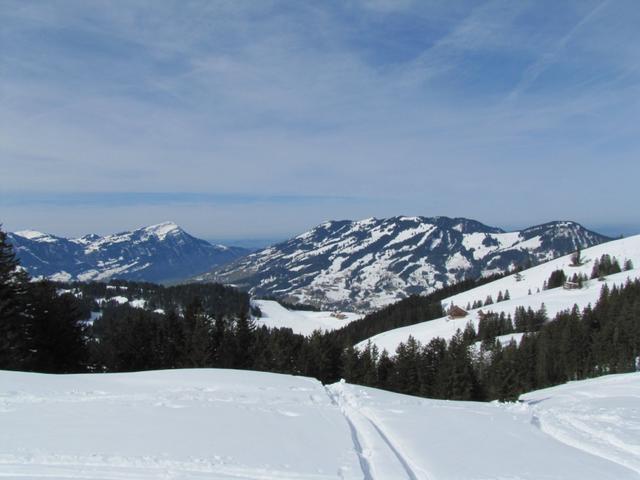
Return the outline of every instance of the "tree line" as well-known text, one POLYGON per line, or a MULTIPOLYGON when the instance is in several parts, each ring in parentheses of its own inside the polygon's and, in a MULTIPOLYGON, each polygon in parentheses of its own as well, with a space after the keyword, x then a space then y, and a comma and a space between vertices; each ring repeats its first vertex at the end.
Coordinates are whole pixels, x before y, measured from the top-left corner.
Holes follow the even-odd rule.
POLYGON ((344 375, 347 381, 405 393, 436 398, 466 400, 515 400, 522 393, 563 383, 607 374, 633 372, 640 369, 640 279, 610 289, 605 285, 596 304, 580 311, 577 306, 548 320, 544 309, 534 311, 520 307, 515 314, 517 328, 508 317, 494 315, 481 321, 477 332, 470 324, 448 341, 437 337, 424 346, 413 338, 399 345, 393 357, 371 344, 360 350, 348 349, 344 375), (516 331, 523 332, 520 342, 512 341, 503 345, 497 336, 516 331))

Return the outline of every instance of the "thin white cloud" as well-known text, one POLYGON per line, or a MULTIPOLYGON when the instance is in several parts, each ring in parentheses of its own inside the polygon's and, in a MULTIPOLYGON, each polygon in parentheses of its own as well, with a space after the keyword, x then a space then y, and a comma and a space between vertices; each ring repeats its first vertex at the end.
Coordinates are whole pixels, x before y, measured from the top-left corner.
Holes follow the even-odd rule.
POLYGON ((574 25, 569 30, 559 41, 555 43, 551 49, 545 52, 532 64, 525 70, 520 81, 507 97, 507 102, 513 102, 523 93, 531 87, 536 81, 548 68, 559 60, 566 49, 568 45, 577 34, 604 9, 610 4, 610 0, 605 0, 593 8, 574 25))
POLYGON ((514 36, 515 32, 512 26, 512 21, 530 6, 530 2, 524 0, 517 2, 501 0, 491 0, 473 8, 443 36, 410 63, 404 67, 408 77, 412 77, 413 81, 426 82, 435 77, 452 72, 464 63, 466 54, 470 52, 489 51, 513 49, 517 40, 514 36))

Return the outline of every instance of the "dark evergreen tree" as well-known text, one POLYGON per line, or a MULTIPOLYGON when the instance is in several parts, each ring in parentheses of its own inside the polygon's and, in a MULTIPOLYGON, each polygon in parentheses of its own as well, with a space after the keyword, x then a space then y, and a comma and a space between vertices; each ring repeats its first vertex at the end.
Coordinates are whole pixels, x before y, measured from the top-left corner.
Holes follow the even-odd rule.
POLYGON ((30 330, 31 316, 28 305, 27 294, 29 279, 26 273, 22 270, 4 231, 0 230, 0 369, 24 369, 30 360, 30 330))
POLYGON ((253 321, 246 315, 241 315, 239 319, 236 321, 235 330, 236 358, 234 364, 234 368, 245 369, 250 367, 252 361, 250 354, 253 344, 255 325, 253 321))
POLYGON ((562 269, 559 269, 552 272, 549 278, 546 283, 546 289, 551 289, 560 287, 564 285, 567 279, 566 275, 562 269))
POLYGON ((571 258, 571 266, 575 267, 580 266, 583 264, 582 255, 582 250, 580 246, 579 245, 571 258))
POLYGON ((380 355, 377 367, 377 373, 378 383, 381 389, 396 390, 396 383, 397 373, 395 369, 395 362, 390 357, 386 349, 384 349, 380 355))
POLYGON ((70 294, 57 295, 55 286, 49 282, 43 281, 31 286, 29 295, 32 319, 29 346, 30 344, 31 357, 26 369, 40 372, 55 373, 70 373, 81 372, 86 368, 87 356, 85 341, 85 327, 82 321, 82 313, 76 298, 70 294))
POLYGON ((621 272, 620 265, 615 257, 611 258, 609 254, 603 254, 600 258, 595 260, 593 268, 591 274, 591 279, 597 278, 602 279, 608 275, 617 273, 621 272))
POLYGON ((408 394, 414 394, 418 392, 420 388, 419 375, 419 357, 420 345, 413 336, 410 336, 406 343, 402 343, 397 347, 395 360, 397 372, 396 385, 397 391, 408 394))
POLYGON ((195 367, 209 367, 213 365, 212 326, 212 321, 205 311, 201 298, 198 296, 193 298, 186 308, 184 316, 185 348, 185 353, 184 366, 192 368, 195 367))
POLYGON ((445 392, 446 398, 457 400, 477 400, 481 399, 481 389, 473 367, 469 349, 469 343, 465 341, 462 332, 458 331, 450 341, 448 346, 447 353, 444 364, 439 373, 445 386, 445 392))
POLYGON ((435 338, 426 345, 421 352, 419 369, 420 379, 420 391, 415 393, 426 397, 441 398, 446 398, 444 378, 440 373, 443 364, 447 354, 447 344, 445 340, 441 338, 435 338))

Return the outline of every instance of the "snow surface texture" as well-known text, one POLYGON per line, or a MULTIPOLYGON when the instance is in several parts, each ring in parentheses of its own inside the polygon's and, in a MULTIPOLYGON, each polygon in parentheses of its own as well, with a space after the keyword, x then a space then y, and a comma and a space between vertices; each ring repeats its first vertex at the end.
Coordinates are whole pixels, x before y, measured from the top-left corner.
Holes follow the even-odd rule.
POLYGON ((357 455, 354 451, 348 425, 319 382, 309 378, 228 370, 176 370, 138 373, 55 376, 0 371, 0 477, 52 478, 59 479, 149 479, 168 478, 191 479, 362 479, 357 455))
POLYGON ((616 375, 566 384, 522 395, 521 400, 527 403, 532 409, 534 422, 542 431, 566 444, 625 466, 640 474, 640 373, 616 375))
POLYGON ((562 269, 569 278, 575 273, 581 273, 589 277, 593 268, 593 262, 604 254, 608 254, 618 260, 621 266, 625 260, 631 260, 636 268, 640 266, 640 235, 612 241, 586 249, 582 252, 583 264, 577 267, 571 266, 571 255, 564 256, 521 272, 520 276, 514 274, 445 299, 442 303, 446 311, 452 304, 464 308, 478 300, 484 302, 489 295, 495 302, 499 293, 509 291, 510 300, 496 303, 469 311, 467 317, 456 319, 445 317, 387 331, 372 337, 358 344, 363 347, 369 340, 380 348, 393 353, 401 342, 406 342, 410 335, 424 344, 437 337, 448 339, 454 335, 458 329, 463 330, 469 321, 477 330, 480 311, 513 314, 518 306, 530 307, 538 311, 543 303, 550 319, 560 312, 570 309, 576 304, 581 309, 597 302, 603 286, 623 285, 629 279, 640 278, 640 267, 608 276, 602 281, 595 279, 588 281, 582 289, 566 290, 561 287, 543 291, 543 284, 555 270, 562 269))
POLYGON ((257 326, 266 326, 270 328, 290 328, 294 333, 309 336, 316 330, 325 331, 330 331, 341 328, 351 322, 359 319, 363 316, 355 313, 339 312, 317 312, 309 311, 289 310, 282 306, 277 301, 257 300, 251 302, 260 308, 262 316, 255 319, 257 326))
POLYGON ((458 402, 423 399, 342 383, 324 387, 314 379, 266 373, 203 369, 135 373, 60 376, 0 371, 0 477, 34 479, 226 479, 275 479, 454 480, 481 479, 504 480, 638 480, 640 460, 640 416, 637 399, 640 394, 640 374, 619 375, 570 384, 524 395, 522 404, 458 402))
POLYGON ((545 261, 575 250, 577 246, 587 247, 609 240, 573 222, 553 222, 516 232, 507 232, 465 218, 432 217, 394 217, 387 219, 371 218, 359 221, 337 221, 327 222, 290 240, 249 255, 197 278, 202 281, 212 280, 236 285, 257 296, 275 295, 291 302, 311 303, 326 309, 339 308, 349 310, 372 311, 413 294, 424 294, 464 278, 504 272, 530 260, 545 261))

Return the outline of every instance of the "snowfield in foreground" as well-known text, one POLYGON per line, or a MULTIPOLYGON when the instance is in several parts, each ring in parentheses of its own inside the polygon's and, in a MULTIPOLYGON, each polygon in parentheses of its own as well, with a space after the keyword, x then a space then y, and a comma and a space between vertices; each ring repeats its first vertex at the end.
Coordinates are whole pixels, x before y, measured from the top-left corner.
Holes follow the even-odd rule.
POLYGON ((275 301, 263 300, 253 300, 252 303, 260 308, 262 316, 255 319, 257 326, 266 326, 270 328, 290 328, 294 333, 309 336, 316 330, 323 331, 330 331, 338 329, 356 320, 362 318, 362 314, 346 312, 330 312, 326 311, 320 312, 296 310, 291 310, 287 309, 275 301))
POLYGON ((0 371, 0 477, 38 479, 295 479, 377 479, 617 480, 640 479, 640 374, 619 375, 569 384, 524 395, 522 403, 511 404, 459 402, 422 399, 341 383, 326 387, 309 378, 254 372, 203 369, 116 374, 58 376, 0 371))
POLYGON ((347 424, 319 382, 308 378, 230 370, 203 370, 146 371, 141 373, 55 376, 0 371, 0 476, 24 476, 28 478, 91 479, 171 478, 244 479, 301 478, 305 479, 360 478, 360 469, 347 424))

